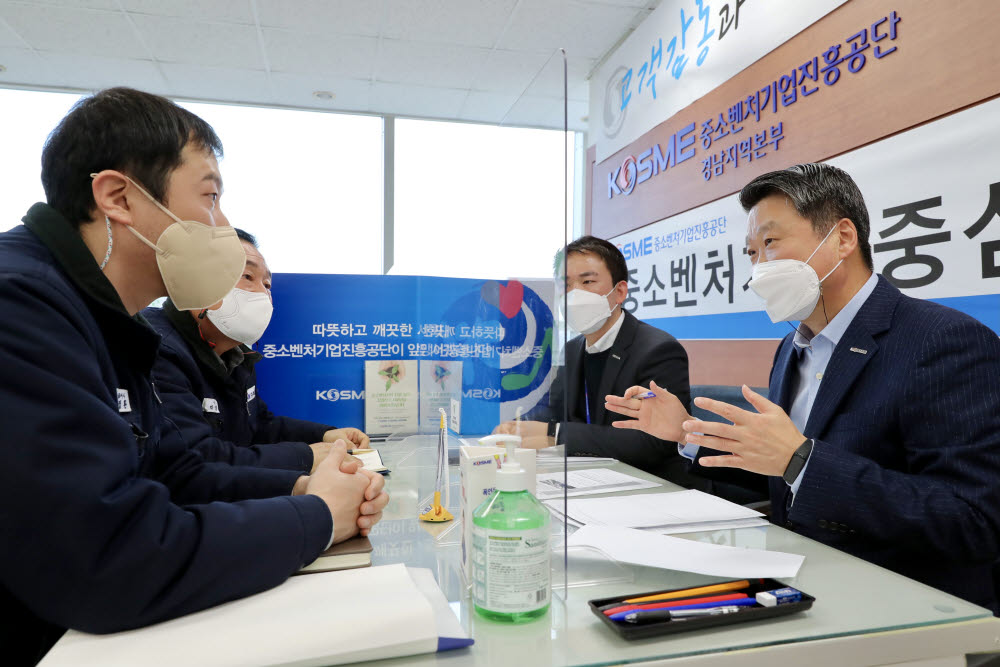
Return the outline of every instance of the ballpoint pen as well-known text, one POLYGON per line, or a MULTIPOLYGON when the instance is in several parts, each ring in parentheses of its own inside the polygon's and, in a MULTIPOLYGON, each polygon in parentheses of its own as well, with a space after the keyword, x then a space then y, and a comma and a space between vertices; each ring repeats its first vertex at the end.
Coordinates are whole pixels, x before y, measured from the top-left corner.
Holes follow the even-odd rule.
POLYGON ((744 593, 727 593, 723 594, 659 601, 641 604, 625 604, 619 603, 607 605, 599 610, 604 614, 609 616, 623 612, 641 611, 654 609, 682 607, 698 603, 714 602, 722 604, 732 600, 749 598, 750 596, 744 593))
POLYGON ((625 622, 635 624, 659 622, 669 620, 679 620, 734 613, 738 612, 744 607, 733 605, 727 605, 708 608, 679 610, 665 609, 633 612, 625 616, 625 622))
POLYGON ((695 603, 671 608, 655 609, 644 611, 640 610, 620 612, 607 616, 610 620, 634 622, 636 621, 628 621, 629 617, 637 618, 641 618, 646 614, 662 614, 658 617, 654 616, 653 618, 666 618, 662 613, 685 610, 699 610, 731 606, 735 607, 752 606, 757 606, 756 599, 748 598, 739 599, 722 602, 695 603))
POLYGON ((454 517, 441 503, 441 490, 443 486, 448 484, 447 469, 447 437, 446 414, 443 408, 439 408, 440 418, 439 436, 438 441, 436 479, 433 503, 428 511, 419 515, 420 520, 431 522, 440 522, 451 521, 454 517))

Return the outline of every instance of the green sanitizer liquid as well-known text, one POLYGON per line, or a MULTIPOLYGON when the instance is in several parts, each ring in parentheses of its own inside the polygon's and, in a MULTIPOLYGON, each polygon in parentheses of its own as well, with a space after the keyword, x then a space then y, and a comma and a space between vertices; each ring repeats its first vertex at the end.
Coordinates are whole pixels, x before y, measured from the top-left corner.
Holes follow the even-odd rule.
POLYGON ((509 444, 506 462, 497 473, 497 490, 474 511, 472 519, 472 594, 474 609, 483 617, 500 622, 521 623, 530 621, 546 614, 551 602, 550 513, 526 488, 527 475, 514 460, 513 444, 509 444))

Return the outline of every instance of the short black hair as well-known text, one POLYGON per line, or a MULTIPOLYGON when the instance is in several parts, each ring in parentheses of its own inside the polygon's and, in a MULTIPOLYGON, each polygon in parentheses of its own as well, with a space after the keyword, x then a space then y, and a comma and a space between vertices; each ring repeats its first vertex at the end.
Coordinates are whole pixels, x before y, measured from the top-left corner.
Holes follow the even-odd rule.
POLYGON ((48 202, 75 226, 89 221, 95 207, 90 174, 107 169, 119 170, 133 178, 157 200, 164 203, 169 174, 180 165, 182 149, 191 142, 221 158, 223 152, 222 143, 210 125, 199 117, 163 97, 129 88, 117 87, 104 90, 78 101, 47 138, 42 154, 41 180, 48 202))
POLYGON ((628 280, 628 271, 625 259, 621 251, 613 244, 603 239, 588 235, 572 241, 566 248, 567 257, 570 253, 592 253, 602 260, 610 272, 614 284, 628 280))
POLYGON ((815 233, 822 235, 828 233, 834 223, 843 218, 851 220, 856 227, 859 249, 868 268, 874 270, 871 247, 869 242, 870 224, 867 207, 858 186, 846 171, 822 162, 796 165, 787 169, 766 173, 751 180, 741 191, 739 197, 740 204, 747 212, 767 196, 778 193, 786 195, 791 201, 798 214, 811 222, 815 233))
POLYGON ((244 242, 251 244, 252 246, 259 249, 259 245, 257 240, 255 236, 239 228, 234 228, 239 239, 244 242))

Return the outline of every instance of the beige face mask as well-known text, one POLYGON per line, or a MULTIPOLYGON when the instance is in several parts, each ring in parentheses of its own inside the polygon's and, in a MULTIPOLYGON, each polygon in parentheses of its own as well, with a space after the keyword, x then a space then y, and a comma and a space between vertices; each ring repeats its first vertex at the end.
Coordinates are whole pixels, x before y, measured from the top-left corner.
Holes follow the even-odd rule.
POLYGON ((194 310, 206 308, 219 302, 234 288, 242 275, 246 260, 245 252, 235 230, 230 226, 216 227, 193 221, 182 221, 130 178, 124 177, 175 222, 165 229, 154 244, 129 225, 128 229, 144 243, 155 251, 158 267, 171 300, 179 310, 194 310))

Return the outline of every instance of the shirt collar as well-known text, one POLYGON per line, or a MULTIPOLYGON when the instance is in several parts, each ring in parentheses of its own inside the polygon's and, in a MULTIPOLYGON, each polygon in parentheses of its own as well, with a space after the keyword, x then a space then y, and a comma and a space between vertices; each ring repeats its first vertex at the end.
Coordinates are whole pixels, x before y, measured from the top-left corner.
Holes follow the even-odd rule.
MULTIPOLYGON (((861 308, 873 292, 878 282, 878 275, 873 272, 868 280, 837 315, 824 327, 822 331, 813 338, 823 338, 827 340, 835 347, 861 308)), ((800 330, 807 327, 801 326, 796 331, 793 342, 798 349, 806 348, 811 345, 812 338, 808 338, 800 330)))
POLYGON ((618 334, 624 322, 625 318, 624 312, 622 312, 616 321, 606 333, 592 345, 585 348, 585 351, 589 354, 593 354, 603 352, 611 348, 615 342, 618 334))

